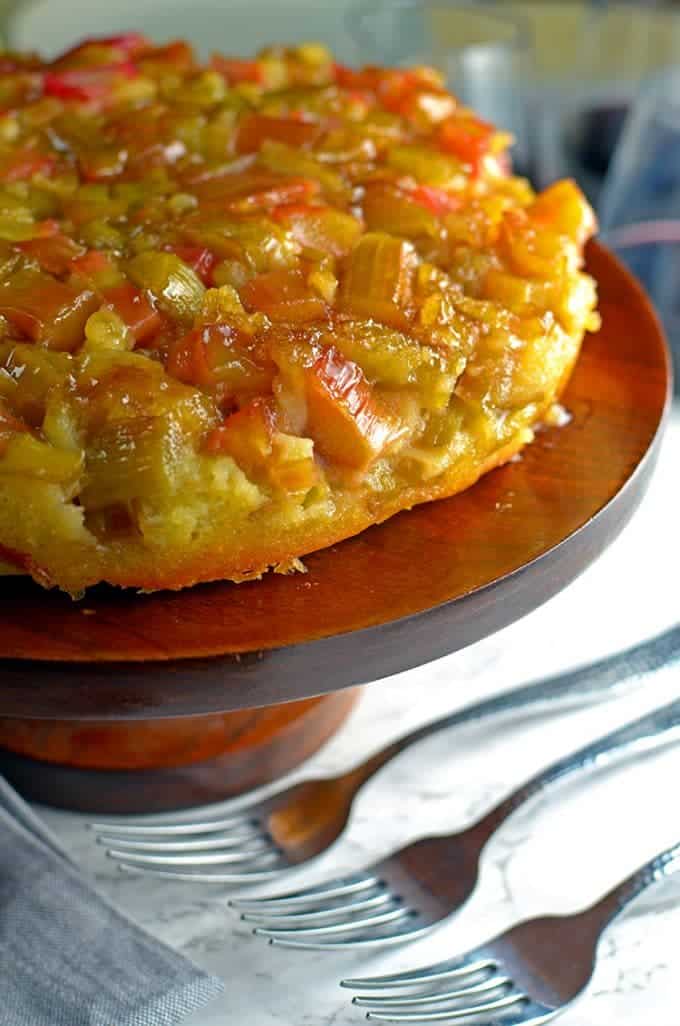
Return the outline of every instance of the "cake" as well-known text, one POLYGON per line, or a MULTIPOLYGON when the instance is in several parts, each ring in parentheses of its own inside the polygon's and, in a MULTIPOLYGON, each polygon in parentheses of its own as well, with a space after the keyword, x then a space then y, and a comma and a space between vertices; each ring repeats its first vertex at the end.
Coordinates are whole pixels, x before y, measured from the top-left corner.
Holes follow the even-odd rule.
POLYGON ((83 42, 49 63, 33 55, 7 53, 0 57, 0 555, 4 572, 30 574, 38 583, 77 595, 99 581, 142 590, 177 589, 218 578, 239 582, 267 572, 302 569, 301 557, 347 538, 416 504, 454 495, 518 453, 553 408, 573 369, 585 333, 597 327, 595 284, 582 270, 584 245, 596 228, 593 212, 573 181, 558 182, 539 195, 510 169, 509 138, 456 101, 430 67, 348 69, 319 44, 267 48, 251 59, 216 56, 201 64, 184 41, 158 46, 134 33, 83 42))

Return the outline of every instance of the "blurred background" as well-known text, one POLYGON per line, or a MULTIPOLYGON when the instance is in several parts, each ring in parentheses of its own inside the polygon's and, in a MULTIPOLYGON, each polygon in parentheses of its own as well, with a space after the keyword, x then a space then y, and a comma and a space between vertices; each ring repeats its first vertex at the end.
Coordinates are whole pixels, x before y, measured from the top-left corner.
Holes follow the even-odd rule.
POLYGON ((442 68, 451 89, 487 118, 514 133, 514 168, 541 187, 565 174, 576 178, 599 212, 604 240, 617 250, 650 291, 676 349, 676 382, 680 368, 680 235, 680 71, 680 3, 667 0, 478 0, 467 4, 449 0, 225 0, 29 0, 0 0, 0 27, 6 46, 55 54, 85 36, 136 28, 161 41, 181 36, 190 40, 205 57, 215 50, 242 55, 274 42, 317 40, 327 43, 343 63, 432 63, 442 68))

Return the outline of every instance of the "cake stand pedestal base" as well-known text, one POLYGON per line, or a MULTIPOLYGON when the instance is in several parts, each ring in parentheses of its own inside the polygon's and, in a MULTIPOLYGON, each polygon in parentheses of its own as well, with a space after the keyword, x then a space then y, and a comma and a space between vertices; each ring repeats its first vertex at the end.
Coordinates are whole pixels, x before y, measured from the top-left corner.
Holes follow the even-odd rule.
POLYGON ((154 813, 216 802, 278 779, 314 754, 342 725, 358 698, 361 689, 355 688, 320 697, 257 709, 180 718, 134 721, 0 719, 0 771, 27 799, 74 811, 102 814, 154 813))

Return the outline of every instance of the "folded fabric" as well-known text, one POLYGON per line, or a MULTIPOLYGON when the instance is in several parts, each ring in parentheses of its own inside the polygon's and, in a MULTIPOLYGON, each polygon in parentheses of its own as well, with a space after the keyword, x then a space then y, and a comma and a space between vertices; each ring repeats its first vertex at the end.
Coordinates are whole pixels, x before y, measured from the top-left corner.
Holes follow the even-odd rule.
POLYGON ((153 938, 111 907, 88 883, 48 828, 2 777, 0 782, 0 1026, 172 1026, 221 992, 223 984, 153 938))

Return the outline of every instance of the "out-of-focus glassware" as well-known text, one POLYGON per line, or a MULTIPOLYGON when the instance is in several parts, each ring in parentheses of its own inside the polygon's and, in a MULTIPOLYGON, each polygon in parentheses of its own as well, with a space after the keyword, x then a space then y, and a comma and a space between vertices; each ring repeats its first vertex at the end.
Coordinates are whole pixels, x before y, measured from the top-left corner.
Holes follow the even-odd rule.
POLYGON ((615 250, 641 281, 652 299, 662 320, 673 352, 676 396, 680 386, 680 68, 657 74, 642 90, 629 116, 603 186, 600 209, 601 230, 604 241, 615 250))
POLYGON ((350 9, 347 17, 348 25, 361 53, 376 63, 392 65, 430 64, 442 71, 452 92, 484 118, 512 133, 516 141, 513 157, 517 170, 524 174, 529 168, 530 146, 529 129, 524 90, 531 62, 531 36, 526 22, 521 16, 507 14, 502 4, 489 3, 463 4, 445 0, 363 0, 350 9))
POLYGON ((668 65, 680 62, 680 6, 667 0, 592 0, 588 5, 581 4, 580 40, 568 78, 547 88, 537 116, 536 166, 537 183, 541 186, 565 174, 574 175, 596 205, 608 166, 620 135, 624 120, 644 80, 651 74, 668 65))
POLYGON ((8 43, 7 32, 7 25, 13 14, 17 5, 17 0, 0 0, 0 47, 7 47, 8 43))
POLYGON ((109 35, 132 30, 141 31, 159 42, 182 37, 193 44, 203 58, 214 52, 247 55, 274 43, 321 42, 329 46, 341 62, 354 63, 362 59, 346 24, 347 0, 238 0, 0 0, 3 35, 16 49, 37 50, 52 57, 83 37, 95 35, 109 35))

